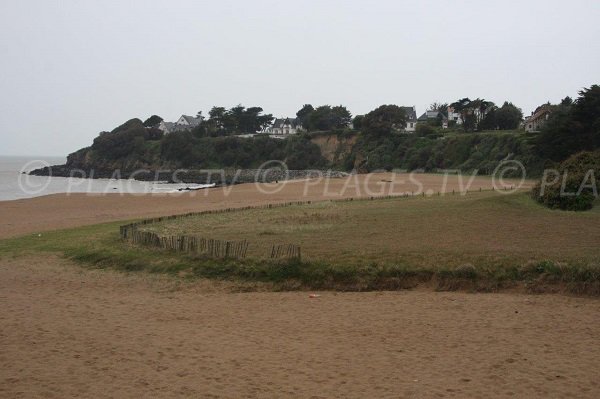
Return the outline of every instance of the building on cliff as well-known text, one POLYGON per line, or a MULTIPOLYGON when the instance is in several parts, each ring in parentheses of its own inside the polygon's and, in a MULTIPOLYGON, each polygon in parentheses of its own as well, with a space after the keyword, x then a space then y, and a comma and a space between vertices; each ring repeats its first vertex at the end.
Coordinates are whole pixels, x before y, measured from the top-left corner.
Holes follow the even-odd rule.
POLYGON ((443 128, 448 128, 448 117, 444 113, 437 110, 428 110, 418 118, 418 123, 432 123, 443 128))
POLYGON ((551 111, 551 104, 545 104, 536 108, 532 115, 525 118, 524 125, 525 131, 530 132, 537 132, 541 130, 541 129, 549 118, 551 111))
POLYGON ((297 118, 278 118, 273 122, 271 126, 266 127, 262 132, 274 135, 283 135, 296 134, 300 132, 304 131, 304 129, 297 118))
POLYGON ((195 117, 186 115, 182 115, 176 122, 167 122, 163 121, 159 124, 158 128, 166 134, 171 133, 176 131, 189 130, 199 125, 202 121, 202 117, 195 117))
POLYGON ((404 111, 406 116, 406 127, 402 130, 407 133, 411 133, 415 132, 416 128, 417 120, 416 106, 401 106, 400 109, 401 107, 404 111))

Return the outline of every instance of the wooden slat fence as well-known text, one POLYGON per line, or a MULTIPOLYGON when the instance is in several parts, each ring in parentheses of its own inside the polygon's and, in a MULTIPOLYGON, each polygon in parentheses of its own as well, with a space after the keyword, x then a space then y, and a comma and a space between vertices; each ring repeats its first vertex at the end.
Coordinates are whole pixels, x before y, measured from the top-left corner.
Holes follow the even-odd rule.
POLYGON ((291 259, 301 259, 301 250, 299 246, 292 244, 282 244, 278 245, 273 245, 270 252, 270 259, 280 259, 284 258, 291 259))

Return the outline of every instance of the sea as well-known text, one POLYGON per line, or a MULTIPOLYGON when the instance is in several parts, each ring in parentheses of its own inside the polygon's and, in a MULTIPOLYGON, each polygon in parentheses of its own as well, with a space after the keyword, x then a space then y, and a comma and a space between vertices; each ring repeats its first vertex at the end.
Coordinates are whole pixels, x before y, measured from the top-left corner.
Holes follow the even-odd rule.
POLYGON ((53 165, 60 165, 66 163, 66 157, 46 156, 31 157, 23 156, 0 156, 0 201, 8 201, 61 193, 91 193, 95 194, 110 193, 136 194, 147 193, 173 193, 188 189, 200 189, 212 186, 210 185, 201 185, 179 184, 160 182, 145 182, 128 179, 94 179, 36 176, 31 176, 26 173, 41 167, 53 165))

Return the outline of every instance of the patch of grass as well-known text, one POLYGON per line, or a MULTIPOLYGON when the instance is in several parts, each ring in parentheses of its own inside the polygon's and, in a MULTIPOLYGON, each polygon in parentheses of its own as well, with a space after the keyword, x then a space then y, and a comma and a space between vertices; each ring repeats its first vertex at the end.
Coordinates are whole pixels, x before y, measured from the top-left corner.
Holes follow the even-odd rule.
POLYGON ((548 287, 566 287, 572 292, 600 295, 600 251, 597 240, 600 235, 600 212, 580 213, 553 211, 538 205, 525 194, 502 195, 485 193, 438 197, 328 203, 207 215, 147 226, 166 234, 193 233, 210 238, 235 240, 246 239, 250 242, 250 257, 242 260, 212 258, 132 245, 119 239, 117 227, 125 222, 110 223, 31 235, 0 241, 0 258, 43 253, 59 254, 92 268, 111 268, 125 272, 167 273, 174 276, 268 282, 278 289, 319 289, 366 290, 411 288, 425 283, 442 290, 460 289, 489 291, 523 285, 534 291, 547 291, 548 287), (264 259, 265 251, 272 243, 291 242, 302 246, 303 260, 276 261, 264 259))
POLYGON ((360 265, 366 262, 376 262, 382 264, 403 264, 434 269, 439 266, 454 268, 470 263, 477 267, 496 267, 520 264, 532 260, 550 259, 557 262, 578 263, 598 263, 600 256, 597 240, 600 235, 600 214, 595 212, 583 214, 551 211, 539 205, 524 193, 505 195, 491 192, 469 194, 367 201, 336 202, 197 216, 142 227, 163 235, 185 234, 222 240, 246 240, 250 243, 248 253, 252 258, 264 258, 274 244, 292 243, 301 246, 304 260, 339 265, 360 265))

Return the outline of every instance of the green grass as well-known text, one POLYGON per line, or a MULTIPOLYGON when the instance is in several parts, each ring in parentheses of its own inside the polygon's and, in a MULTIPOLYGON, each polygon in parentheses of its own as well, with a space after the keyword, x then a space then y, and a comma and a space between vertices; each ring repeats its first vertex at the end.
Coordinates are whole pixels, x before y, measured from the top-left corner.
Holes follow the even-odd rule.
POLYGON ((238 212, 204 215, 149 225, 141 228, 165 235, 187 234, 222 240, 246 240, 250 243, 248 255, 257 258, 265 257, 273 244, 295 244, 301 246, 304 259, 340 265, 344 264, 357 265, 372 262, 434 268, 441 265, 455 267, 468 262, 478 265, 501 266, 534 260, 540 261, 548 259, 559 262, 578 263, 592 263, 600 260, 600 252, 597 239, 600 235, 600 214, 596 211, 589 213, 571 213, 550 211, 533 202, 526 194, 502 195, 492 192, 457 195, 436 196, 425 198, 400 198, 374 201, 326 202, 266 210, 260 209, 238 212))
POLYGON ((439 289, 458 289, 491 290, 525 284, 532 289, 549 286, 566 286, 569 291, 600 294, 600 250, 597 243, 600 232, 600 213, 597 209, 583 213, 552 211, 538 205, 525 193, 505 195, 486 192, 452 196, 327 203, 206 215, 147 226, 163 234, 186 233, 211 238, 233 240, 247 239, 250 243, 249 258, 242 260, 218 259, 135 246, 118 239, 118 226, 126 222, 111 223, 31 235, 0 241, 0 258, 52 253, 72 259, 87 267, 104 268, 108 267, 128 272, 166 273, 187 278, 197 277, 269 282, 279 289, 297 288, 359 290, 407 288, 422 284, 432 284, 439 289), (272 243, 294 243, 302 246, 303 260, 273 261, 264 259, 272 243))

